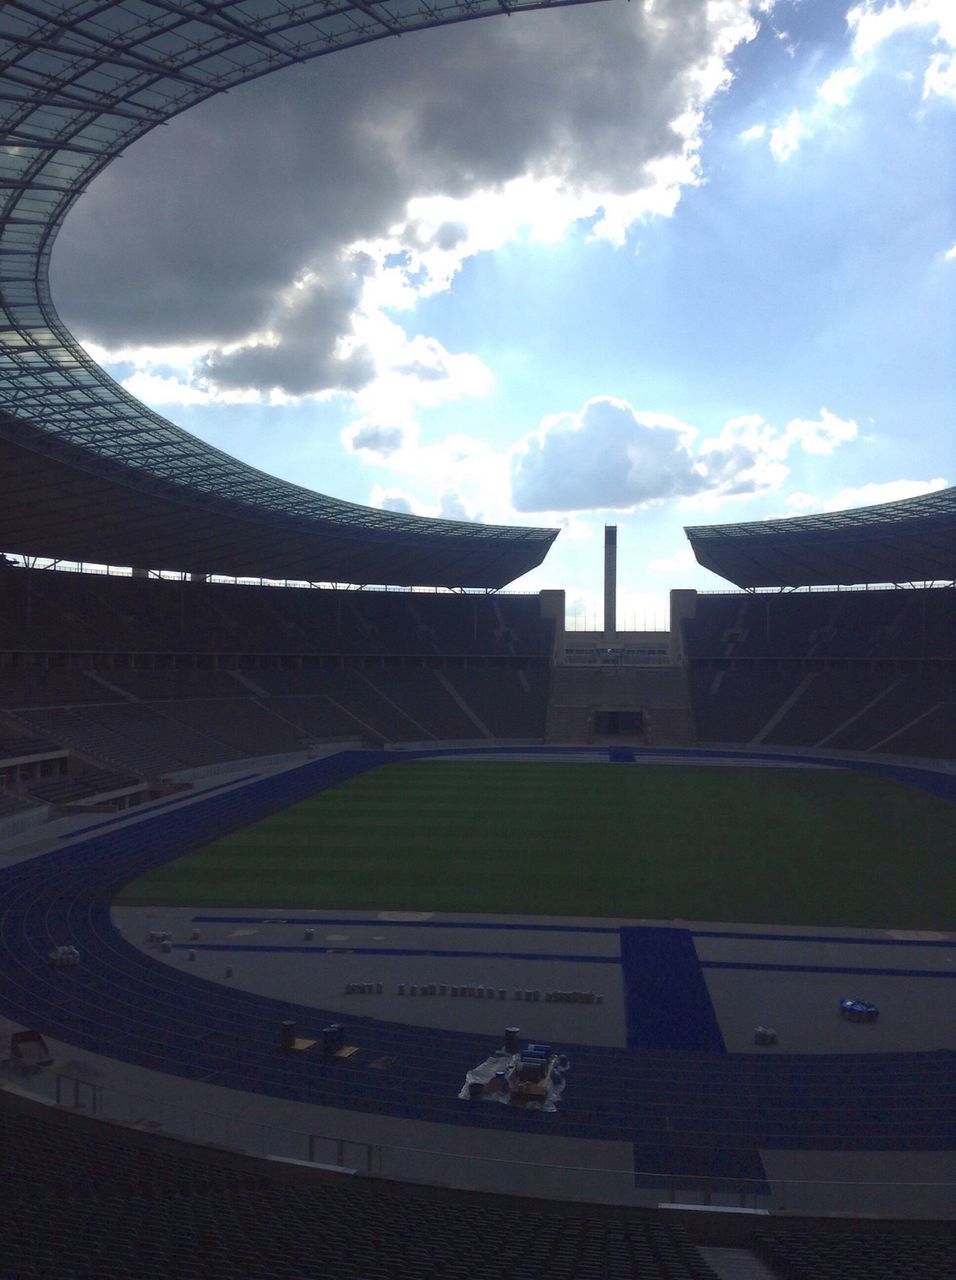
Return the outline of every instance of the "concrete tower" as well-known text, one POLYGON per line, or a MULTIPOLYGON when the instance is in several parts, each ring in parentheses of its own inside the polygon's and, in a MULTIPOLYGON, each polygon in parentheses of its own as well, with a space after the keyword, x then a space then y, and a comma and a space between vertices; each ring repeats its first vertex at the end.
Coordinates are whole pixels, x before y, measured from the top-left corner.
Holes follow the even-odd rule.
POLYGON ((604 635, 606 640, 611 641, 616 637, 616 577, 617 555, 617 526, 605 526, 604 588, 604 635))

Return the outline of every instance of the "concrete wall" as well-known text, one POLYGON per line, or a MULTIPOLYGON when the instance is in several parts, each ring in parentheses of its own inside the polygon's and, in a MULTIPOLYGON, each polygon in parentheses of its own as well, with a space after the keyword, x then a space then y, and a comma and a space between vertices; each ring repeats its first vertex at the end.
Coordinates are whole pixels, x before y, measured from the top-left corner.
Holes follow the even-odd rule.
POLYGON ((550 743, 587 743, 612 741, 661 746, 694 745, 693 719, 686 674, 681 667, 583 667, 561 666, 553 671, 546 740, 550 743), (595 731, 595 714, 600 711, 642 712, 645 731, 640 735, 620 735, 610 738, 598 736, 595 731))
POLYGON ((669 591, 670 611, 671 662, 676 665, 683 665, 686 657, 683 641, 682 620, 696 617, 697 601, 697 591, 692 589, 677 589, 669 591))
POLYGON ((539 596, 542 617, 553 620, 554 626, 554 636, 552 654, 552 663, 557 664, 564 662, 565 637, 565 614, 566 606, 565 593, 563 589, 549 589, 540 591, 539 596))

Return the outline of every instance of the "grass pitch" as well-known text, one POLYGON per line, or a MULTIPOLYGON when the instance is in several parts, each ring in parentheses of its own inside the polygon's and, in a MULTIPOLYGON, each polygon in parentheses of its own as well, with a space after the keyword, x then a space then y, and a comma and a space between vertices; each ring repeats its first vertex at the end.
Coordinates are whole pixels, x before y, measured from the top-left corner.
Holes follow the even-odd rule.
POLYGON ((956 806, 905 785, 850 771, 812 769, 457 761, 412 761, 385 765, 151 872, 127 885, 117 900, 124 905, 443 911, 522 915, 535 914, 932 929, 951 929, 956 901, 956 806))

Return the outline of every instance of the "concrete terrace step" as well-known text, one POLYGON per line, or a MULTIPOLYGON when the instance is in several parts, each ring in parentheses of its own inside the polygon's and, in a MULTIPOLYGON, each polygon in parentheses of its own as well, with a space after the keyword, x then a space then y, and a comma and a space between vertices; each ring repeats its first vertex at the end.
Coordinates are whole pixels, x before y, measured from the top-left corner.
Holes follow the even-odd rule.
POLYGON ((721 1280, 780 1280, 778 1273, 774 1271, 754 1253, 748 1249, 698 1246, 699 1253, 721 1280))

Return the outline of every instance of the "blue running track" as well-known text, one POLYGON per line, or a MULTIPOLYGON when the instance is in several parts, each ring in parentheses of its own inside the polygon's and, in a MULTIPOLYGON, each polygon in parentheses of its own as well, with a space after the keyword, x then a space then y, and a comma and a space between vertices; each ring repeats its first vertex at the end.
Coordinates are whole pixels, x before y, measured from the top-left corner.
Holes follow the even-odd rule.
POLYGON ((681 930, 626 929, 621 940, 625 972, 655 994, 639 996, 628 1009, 629 1048, 563 1045, 573 1063, 567 1091, 555 1115, 464 1103, 456 1097, 466 1071, 494 1048, 487 1037, 363 1018, 348 1017, 348 1038, 361 1052, 348 1064, 314 1054, 280 1054, 275 1048, 280 1021, 293 1018, 299 1035, 316 1037, 341 1011, 300 1006, 225 987, 163 964, 126 942, 111 925, 110 900, 136 874, 396 757, 392 754, 360 751, 343 754, 91 836, 79 844, 8 867, 0 876, 0 1012, 16 1022, 86 1050, 184 1078, 331 1107, 465 1126, 634 1142, 637 1168, 662 1170, 676 1177, 709 1168, 722 1178, 760 1177, 759 1149, 936 1150, 956 1148, 956 1054, 947 1051, 869 1055, 736 1055, 726 1053, 689 940, 681 930), (83 962, 76 968, 52 969, 46 961, 52 946, 69 942, 79 949, 83 962), (369 1069, 368 1063, 385 1055, 397 1061, 391 1071, 369 1069))

